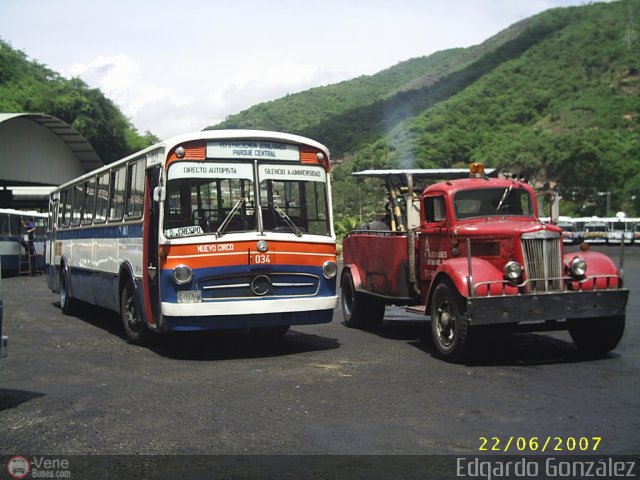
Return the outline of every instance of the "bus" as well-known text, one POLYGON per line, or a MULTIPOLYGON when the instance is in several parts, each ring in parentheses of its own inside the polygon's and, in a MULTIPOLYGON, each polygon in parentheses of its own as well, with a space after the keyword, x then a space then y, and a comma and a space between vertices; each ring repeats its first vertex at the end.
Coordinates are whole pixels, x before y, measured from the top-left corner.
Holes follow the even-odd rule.
POLYGON ((636 219, 627 217, 621 214, 620 216, 606 219, 608 226, 608 244, 619 244, 623 242, 628 245, 632 244, 634 241, 634 226, 636 222, 636 219))
POLYGON ((602 244, 606 244, 608 241, 608 223, 602 219, 594 218, 589 221, 586 221, 584 225, 585 230, 584 239, 586 243, 602 244))
POLYGON ((560 216, 557 224, 562 230, 562 239, 564 244, 568 244, 573 245, 582 243, 582 232, 579 232, 576 220, 570 217, 564 217, 560 216))
POLYGON ((52 193, 50 201, 51 220, 47 255, 49 287, 60 296, 60 307, 65 314, 72 314, 77 300, 119 312, 128 341, 143 344, 149 332, 248 329, 271 335, 285 334, 292 325, 330 323, 337 301, 336 286, 337 266, 330 183, 330 153, 325 145, 304 137, 284 133, 253 130, 212 130, 171 138, 64 184, 52 193))
POLYGON ((35 211, 26 211, 2 208, 0 211, 0 267, 3 275, 14 274, 19 271, 20 256, 25 253, 25 249, 23 245, 25 232, 23 222, 26 224, 28 220, 32 219, 36 227, 34 234, 34 248, 37 255, 33 258, 35 270, 44 270, 44 250, 47 220, 48 214, 35 211))

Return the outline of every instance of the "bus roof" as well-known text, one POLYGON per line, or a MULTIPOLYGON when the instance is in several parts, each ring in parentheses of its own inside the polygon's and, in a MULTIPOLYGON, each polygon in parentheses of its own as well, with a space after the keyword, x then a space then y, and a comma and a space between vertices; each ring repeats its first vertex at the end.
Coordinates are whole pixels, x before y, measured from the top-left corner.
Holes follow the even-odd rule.
POLYGON ((24 216, 28 217, 32 216, 33 217, 44 218, 48 217, 48 213, 45 213, 34 211, 19 210, 7 208, 0 208, 0 214, 6 214, 24 216))
POLYGON ((55 190, 61 190, 81 180, 91 177, 99 172, 107 171, 115 166, 159 149, 163 148, 167 151, 184 143, 201 140, 205 141, 210 140, 258 140, 309 145, 320 150, 325 154, 327 162, 330 160, 330 151, 326 146, 312 139, 298 135, 287 133, 261 130, 239 129, 230 129, 228 130, 206 130, 188 133, 172 137, 150 146, 121 159, 119 159, 67 182, 55 190))

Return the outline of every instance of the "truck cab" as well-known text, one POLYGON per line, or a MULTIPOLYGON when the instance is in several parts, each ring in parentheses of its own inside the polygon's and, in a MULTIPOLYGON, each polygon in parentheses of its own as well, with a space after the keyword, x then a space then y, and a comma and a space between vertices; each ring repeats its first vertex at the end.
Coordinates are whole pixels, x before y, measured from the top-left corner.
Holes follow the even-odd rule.
POLYGON ((460 361, 467 358, 481 328, 496 325, 522 330, 545 330, 568 329, 578 348, 593 354, 603 354, 615 348, 623 334, 628 293, 622 286, 622 276, 613 261, 603 254, 585 249, 577 253, 565 253, 560 226, 539 221, 536 195, 531 186, 517 179, 490 177, 482 165, 472 164, 470 172, 464 169, 445 170, 365 171, 357 174, 377 177, 384 181, 388 198, 387 222, 349 232, 343 243, 344 267, 341 279, 341 300, 345 324, 351 327, 374 328, 382 322, 386 305, 406 306, 408 311, 431 317, 431 333, 439 353, 447 360, 460 361), (422 185, 434 178, 443 178, 438 182, 422 185))

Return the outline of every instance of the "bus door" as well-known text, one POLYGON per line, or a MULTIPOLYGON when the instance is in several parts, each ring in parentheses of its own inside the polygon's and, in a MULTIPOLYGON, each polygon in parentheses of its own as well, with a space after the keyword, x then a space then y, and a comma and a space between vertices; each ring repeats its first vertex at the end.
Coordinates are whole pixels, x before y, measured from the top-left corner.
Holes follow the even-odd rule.
POLYGON ((158 165, 146 170, 145 189, 145 219, 143 223, 143 240, 144 244, 143 251, 143 274, 145 311, 147 312, 147 322, 153 327, 160 328, 159 319, 160 308, 159 301, 159 274, 158 269, 159 259, 158 254, 159 226, 159 213, 161 201, 154 201, 154 189, 160 185, 161 166, 158 165))
POLYGON ((59 204, 59 196, 55 195, 54 197, 49 199, 49 212, 48 227, 45 236, 45 268, 47 275, 49 288, 53 291, 58 291, 59 287, 58 283, 59 275, 57 269, 55 253, 56 253, 56 235, 59 204))

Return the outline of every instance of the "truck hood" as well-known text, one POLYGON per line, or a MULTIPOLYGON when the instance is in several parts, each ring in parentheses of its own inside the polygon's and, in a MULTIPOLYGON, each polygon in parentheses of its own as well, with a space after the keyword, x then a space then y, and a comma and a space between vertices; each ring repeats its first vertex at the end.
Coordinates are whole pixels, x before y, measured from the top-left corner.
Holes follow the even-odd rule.
POLYGON ((453 230, 455 235, 463 237, 511 237, 515 236, 519 237, 523 234, 544 231, 561 235, 561 229, 554 225, 548 224, 544 224, 535 219, 522 219, 506 218, 488 217, 484 218, 466 220, 458 224, 453 230))

